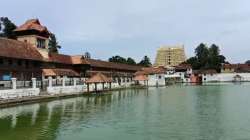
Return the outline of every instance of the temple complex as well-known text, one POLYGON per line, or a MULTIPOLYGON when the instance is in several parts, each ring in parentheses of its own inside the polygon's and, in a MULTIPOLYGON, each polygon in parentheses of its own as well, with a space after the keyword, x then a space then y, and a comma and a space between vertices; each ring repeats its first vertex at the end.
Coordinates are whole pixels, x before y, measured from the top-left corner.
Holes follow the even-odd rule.
POLYGON ((127 80, 132 80, 133 73, 134 73, 142 68, 139 66, 135 66, 123 64, 107 62, 105 61, 86 58, 82 55, 75 55, 73 56, 55 53, 51 53, 49 50, 49 37, 51 33, 49 31, 46 27, 42 25, 38 19, 32 19, 27 21, 16 29, 13 31, 16 36, 16 40, 12 39, 0 38, 0 81, 5 81, 9 80, 14 77, 21 81, 29 80, 33 77, 38 79, 43 80, 51 76, 55 79, 59 79, 65 76, 70 77, 74 77, 87 78, 99 72, 111 78, 115 81, 119 82, 127 80))

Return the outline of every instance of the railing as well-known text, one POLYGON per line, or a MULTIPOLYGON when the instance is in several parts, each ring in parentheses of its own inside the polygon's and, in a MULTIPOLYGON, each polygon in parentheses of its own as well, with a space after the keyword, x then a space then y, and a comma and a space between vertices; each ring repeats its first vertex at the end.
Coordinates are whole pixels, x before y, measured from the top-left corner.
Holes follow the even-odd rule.
POLYGON ((40 80, 37 80, 36 83, 37 88, 39 88, 43 91, 45 91, 49 84, 48 80, 42 80, 44 81, 40 80))
POLYGON ((52 82, 52 86, 62 86, 63 84, 63 80, 61 79, 53 79, 52 82))
POLYGON ((17 81, 16 84, 17 84, 16 87, 18 89, 28 88, 32 88, 32 81, 17 81))
POLYGON ((76 85, 84 85, 84 81, 82 80, 77 80, 76 83, 76 85))
POLYGON ((12 87, 12 81, 0 81, 0 90, 11 89, 12 87))
POLYGON ((70 86, 74 85, 74 83, 73 79, 70 79, 65 81, 65 86, 70 86))

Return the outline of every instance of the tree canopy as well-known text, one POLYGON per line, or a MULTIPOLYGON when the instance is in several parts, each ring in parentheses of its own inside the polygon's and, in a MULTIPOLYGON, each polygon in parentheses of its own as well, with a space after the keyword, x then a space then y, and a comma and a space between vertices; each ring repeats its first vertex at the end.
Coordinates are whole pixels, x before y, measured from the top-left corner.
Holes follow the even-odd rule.
POLYGON ((132 65, 136 65, 136 64, 135 60, 130 57, 128 57, 127 60, 127 64, 132 65))
POLYGON ((146 67, 148 67, 152 66, 150 59, 148 56, 144 56, 142 60, 138 63, 138 65, 146 67))
POLYGON ((127 64, 127 62, 126 58, 122 57, 118 55, 114 56, 113 55, 110 59, 109 57, 109 62, 121 63, 126 64, 127 64))
POLYGON ((250 60, 248 60, 244 63, 246 64, 250 64, 250 60))
POLYGON ((0 17, 0 29, 1 33, 0 31, 0 36, 3 37, 14 39, 15 37, 14 32, 13 34, 13 30, 15 30, 17 26, 10 20, 9 21, 8 17, 0 17))
POLYGON ((186 61, 186 63, 191 64, 193 69, 214 69, 218 71, 219 73, 222 62, 223 63, 225 63, 226 58, 222 55, 221 56, 219 47, 215 44, 213 44, 209 47, 207 47, 207 45, 203 43, 201 43, 195 50, 195 56, 190 58, 186 61))
POLYGON ((150 57, 144 56, 143 59, 137 64, 136 61, 132 58, 131 57, 125 58, 118 55, 114 56, 113 56, 107 60, 110 62, 112 62, 126 64, 133 65, 138 65, 148 67, 152 65, 149 58, 150 57))
POLYGON ((49 38, 49 52, 54 53, 58 53, 58 49, 62 48, 61 47, 58 42, 56 38, 55 34, 51 33, 50 37, 49 38))
POLYGON ((91 54, 89 52, 85 52, 84 57, 88 59, 91 59, 91 54))

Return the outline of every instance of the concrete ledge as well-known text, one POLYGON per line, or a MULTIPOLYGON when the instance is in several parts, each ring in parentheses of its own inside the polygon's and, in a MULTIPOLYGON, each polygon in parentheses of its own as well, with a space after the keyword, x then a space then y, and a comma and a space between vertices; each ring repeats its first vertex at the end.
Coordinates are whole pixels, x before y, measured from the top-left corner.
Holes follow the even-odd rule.
POLYGON ((14 89, 4 90, 0 90, 0 98, 3 99, 9 99, 18 98, 27 97, 34 96, 38 96, 40 92, 40 89, 38 88, 30 88, 26 89, 14 89))
MULTIPOLYGON (((30 104, 39 102, 43 102, 55 100, 67 98, 82 96, 88 96, 105 95, 109 95, 111 94, 110 91, 115 91, 120 90, 127 89, 129 88, 117 88, 109 90, 104 90, 95 92, 95 91, 79 93, 63 94, 50 94, 34 96, 29 97, 17 98, 10 99, 0 100, 0 108, 2 108, 14 106, 26 104, 30 104)), ((131 88, 136 88, 134 87, 128 87, 131 88)))
POLYGON ((47 93, 51 95, 60 94, 69 94, 76 93, 74 94, 78 93, 82 93, 87 91, 87 87, 82 85, 78 85, 76 86, 66 86, 62 87, 64 86, 54 87, 47 87, 47 93))

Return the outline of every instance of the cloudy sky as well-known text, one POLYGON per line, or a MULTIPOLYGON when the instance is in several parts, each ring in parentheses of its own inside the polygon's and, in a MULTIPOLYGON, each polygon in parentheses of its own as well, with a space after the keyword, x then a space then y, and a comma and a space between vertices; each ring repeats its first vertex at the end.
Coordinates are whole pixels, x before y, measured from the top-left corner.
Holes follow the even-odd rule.
POLYGON ((156 50, 159 46, 163 44, 167 45, 184 44, 187 56, 192 56, 194 48, 200 43, 203 42, 208 44, 215 43, 221 47, 221 52, 232 62, 242 62, 250 58, 250 0, 1 0, 0 16, 7 16, 18 25, 22 24, 26 20, 32 18, 39 18, 42 24, 46 25, 50 31, 56 34, 62 47, 61 53, 72 54, 82 54, 86 51, 90 52, 94 58, 103 59, 107 59, 113 55, 120 55, 126 57, 130 56, 134 58, 138 61, 145 55, 149 55, 153 62, 157 51, 156 50))

